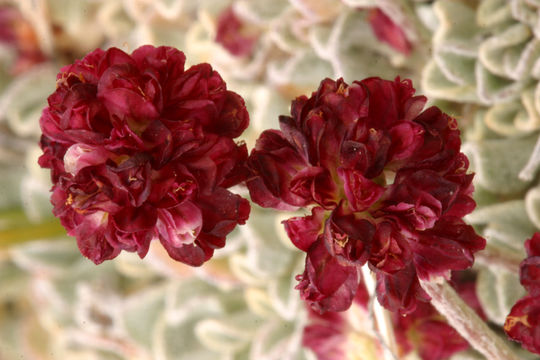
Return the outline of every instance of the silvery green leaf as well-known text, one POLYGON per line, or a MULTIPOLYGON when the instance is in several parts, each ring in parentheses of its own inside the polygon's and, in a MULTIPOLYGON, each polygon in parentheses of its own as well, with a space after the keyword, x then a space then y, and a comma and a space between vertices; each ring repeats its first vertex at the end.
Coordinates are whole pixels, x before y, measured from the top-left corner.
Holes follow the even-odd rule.
POLYGON ((303 324, 302 320, 299 318, 294 322, 269 321, 257 330, 252 341, 251 350, 251 359, 270 360, 299 360, 304 358, 304 353, 301 347, 301 343, 303 324))
POLYGON ((484 230, 484 234, 489 242, 493 241, 497 241, 507 246, 525 256, 524 251, 523 244, 526 239, 531 237, 536 230, 535 226, 531 220, 524 200, 513 200, 505 202, 499 202, 492 205, 484 206, 477 209, 472 213, 466 217, 467 221, 474 225, 488 225, 484 230))
POLYGON ((305 261, 303 255, 297 257, 295 265, 289 269, 289 271, 277 278, 272 279, 269 283, 268 288, 268 293, 272 304, 276 312, 285 320, 292 321, 297 317, 299 312, 302 311, 303 303, 300 299, 299 291, 294 288, 297 284, 296 276, 302 273, 305 261))
POLYGON ((512 307, 519 298, 525 295, 526 291, 520 284, 518 275, 513 273, 508 272, 502 269, 493 270, 489 268, 485 267, 479 269, 477 281, 476 292, 483 309, 489 319, 499 325, 503 325, 508 314, 509 314, 512 307))
POLYGON ((486 104, 493 104, 497 102, 514 100, 518 98, 524 88, 531 84, 532 81, 526 78, 515 81, 508 78, 498 76, 490 72, 481 62, 477 62, 475 70, 477 85, 477 91, 480 101, 486 104))
POLYGON ((44 275, 54 275, 59 276, 65 273, 67 268, 72 268, 76 263, 80 261, 81 257, 80 253, 74 240, 63 237, 58 239, 35 241, 16 246, 11 249, 10 253, 15 263, 22 268, 32 273, 38 273, 44 275))
POLYGON ((428 62, 423 72, 422 79, 422 87, 427 94, 433 97, 463 102, 478 102, 478 96, 476 92, 475 60, 481 39, 480 30, 476 25, 474 12, 472 8, 461 2, 451 1, 438 1, 432 6, 438 21, 439 25, 433 37, 434 59, 428 62))
POLYGON ((165 327, 165 320, 164 315, 166 286, 157 286, 145 290, 130 296, 124 304, 122 312, 123 325, 128 335, 138 344, 144 347, 148 350, 152 348, 155 329, 158 323, 160 327, 165 327))
MULTIPOLYGON (((231 360, 252 360, 252 358, 250 356, 249 347, 246 347, 245 349, 239 352, 235 353, 231 356, 231 360)), ((228 359, 222 359, 225 360, 230 360, 228 359)))
POLYGON ((115 258, 113 263, 117 272, 122 275, 135 280, 148 283, 157 278, 159 274, 154 267, 150 266, 149 262, 145 260, 140 258, 136 253, 122 252, 115 258))
MULTIPOLYGON (((525 205, 527 213, 529 217, 536 227, 538 229, 540 229, 540 187, 531 188, 527 193, 525 197, 525 205)), ((533 234, 531 233, 529 237, 533 234)))
POLYGON ((235 4, 235 10, 245 17, 256 23, 264 24, 276 19, 286 11, 289 9, 289 4, 288 0, 262 1, 239 0, 235 4))
POLYGON ((510 0, 511 4, 510 8, 511 8, 512 15, 515 19, 532 27, 537 25, 538 19, 537 8, 534 6, 538 7, 538 4, 534 4, 524 0, 510 0))
POLYGON ((120 297, 110 290, 83 283, 76 286, 77 300, 74 304, 73 309, 73 318, 76 325, 85 333, 91 336, 94 335, 100 337, 113 338, 121 338, 124 334, 123 324, 121 320, 121 315, 122 303, 120 297))
POLYGON ((470 142, 463 145, 462 151, 467 154, 471 162, 471 169, 476 173, 475 178, 475 182, 491 192, 508 195, 523 192, 529 185, 531 181, 524 181, 518 178, 519 173, 526 163, 536 141, 536 137, 532 136, 516 139, 515 138, 494 140, 487 140, 475 143, 470 142))
POLYGON ((22 326, 21 319, 14 316, 7 315, 2 317, 2 321, 0 327, 0 346, 2 359, 10 360, 21 359, 21 337, 19 336, 22 326))
POLYGON ((289 91, 296 96, 299 94, 304 94, 312 92, 318 87, 320 80, 329 77, 334 77, 334 71, 330 63, 322 59, 309 48, 304 50, 300 50, 287 59, 274 61, 268 64, 268 76, 270 83, 283 87, 290 87, 289 91))
POLYGON ((524 131, 530 132, 536 130, 540 127, 540 101, 539 97, 540 93, 540 83, 537 83, 535 87, 529 87, 522 92, 521 97, 521 102, 528 116, 527 117, 523 116, 518 118, 516 122, 516 127, 524 131))
POLYGON ((95 26, 99 26, 103 32, 104 36, 108 39, 108 44, 112 46, 125 47, 126 43, 126 39, 132 31, 135 24, 132 19, 125 10, 126 9, 120 0, 115 0, 111 1, 105 1, 101 3, 98 11, 94 19, 93 19, 95 26))
POLYGON ((378 76, 384 78, 393 78, 396 74, 396 70, 392 65, 391 61, 397 59, 396 63, 400 64, 402 55, 380 41, 375 37, 367 20, 365 12, 356 11, 352 11, 347 14, 342 22, 336 21, 337 42, 336 47, 335 58, 331 58, 330 61, 333 65, 337 75, 342 76, 349 82, 371 76, 378 76), (358 61, 359 58, 365 59, 362 61, 358 61))
POLYGON ((476 15, 476 19, 479 26, 486 27, 491 27, 503 23, 507 22, 512 19, 511 9, 508 1, 504 0, 482 0, 477 9, 476 15))
POLYGON ((217 296, 226 297, 228 292, 219 293, 217 289, 200 280, 194 278, 178 282, 171 282, 165 296, 165 315, 167 323, 172 325, 179 324, 208 316, 216 316, 225 312, 225 307, 217 296))
POLYGON ((376 38, 367 20, 365 11, 350 10, 342 12, 333 23, 310 28, 310 42, 317 55, 331 63, 336 77, 342 76, 348 81, 353 81, 369 76, 377 76, 391 78, 395 76, 395 69, 392 68, 391 61, 403 56, 376 38), (357 61, 357 58, 370 59, 370 61, 357 61))
POLYGON ((39 120, 42 110, 45 106, 48 95, 54 91, 54 87, 57 70, 50 65, 36 66, 15 79, 4 92, 0 97, 0 120, 6 120, 12 130, 21 137, 31 136, 38 137, 41 132, 39 125, 39 120))
POLYGON ((435 32, 439 25, 439 22, 436 16, 432 4, 419 4, 415 7, 416 15, 418 16, 418 20, 428 29, 432 32, 435 32))
POLYGON ((185 49, 185 40, 183 32, 179 31, 176 23, 171 23, 157 22, 159 23, 152 24, 149 29, 150 35, 152 39, 151 43, 157 46, 171 46, 180 49, 185 49))
MULTIPOLYGON (((534 130, 525 124, 534 122, 533 118, 529 116, 521 104, 517 101, 509 101, 511 102, 498 103, 491 107, 486 113, 485 122, 488 127, 502 136, 513 137, 524 135, 529 131, 534 130), (529 129, 521 129, 526 126, 529 129)), ((522 93, 522 99, 524 94, 522 93)))
POLYGON ((196 321, 190 321, 180 324, 172 325, 168 323, 167 318, 165 314, 160 314, 156 320, 155 325, 151 334, 153 358, 167 360, 189 360, 194 359, 199 360, 213 359, 211 360, 219 359, 218 353, 206 348, 199 342, 194 333, 194 329, 196 325, 196 321))
POLYGON ((540 43, 535 39, 531 37, 531 32, 529 27, 521 23, 517 23, 508 27, 502 32, 491 37, 482 43, 479 48, 479 59, 488 70, 496 75, 512 78, 516 80, 527 74, 530 69, 540 50, 540 43))
POLYGON ((476 24, 474 9, 465 3, 451 0, 442 0, 436 2, 433 6, 440 25, 433 37, 434 47, 434 51, 443 50, 470 57, 477 55, 477 49, 481 39, 479 35, 480 30, 476 24))
POLYGON ((469 87, 474 86, 475 80, 475 67, 476 59, 473 57, 464 56, 451 51, 440 50, 433 54, 433 58, 439 69, 444 75, 444 77, 457 85, 464 87, 469 87))
MULTIPOLYGON (((159 16, 170 21, 178 18, 182 11, 185 6, 186 1, 181 0, 156 0, 151 2, 151 4, 154 8, 159 16)), ((203 2, 199 2, 199 4, 203 2)))
POLYGON ((250 221, 245 225, 240 227, 239 229, 243 236, 247 247, 247 259, 254 272, 260 274, 260 276, 267 277, 282 274, 288 267, 292 260, 293 254, 290 250, 286 248, 278 241, 278 234, 276 233, 275 222, 270 220, 274 220, 275 215, 271 211, 262 209, 253 209, 250 217, 250 221))
MULTIPOLYGON (((24 357, 48 360, 54 360, 54 347, 51 341, 51 336, 54 336, 41 325, 40 320, 37 316, 26 314, 26 316, 22 319, 20 332, 15 332, 20 339, 21 337, 22 346, 18 349, 27 355, 24 357)), ((2 356, 5 355, 1 351, 2 356)))
POLYGON ((0 284, 2 284, 2 290, 0 293, 0 300, 4 301, 15 298, 28 289, 28 283, 29 281, 28 274, 26 273, 18 267, 11 261, 7 259, 2 259, 4 260, 0 260, 0 284))
POLYGON ((270 30, 268 34, 272 41, 280 49, 288 53, 293 53, 305 47, 305 42, 298 38, 298 34, 303 30, 299 29, 298 18, 298 14, 295 12, 290 12, 287 16, 283 16, 270 30))
POLYGON ((279 115, 287 114, 290 103, 290 99, 286 99, 274 91, 264 86, 258 86, 249 92, 245 92, 239 91, 240 94, 247 95, 248 103, 247 101, 248 110, 250 114, 250 125, 247 130, 249 139, 246 139, 249 148, 254 147, 255 140, 264 130, 276 127, 279 115))
POLYGON ((481 142, 488 139, 497 139, 501 137, 487 124, 486 115, 487 111, 482 108, 479 109, 475 109, 471 116, 472 120, 464 130, 462 133, 462 139, 466 142, 481 142))
POLYGON ((472 84, 464 85, 451 81, 445 74, 434 60, 430 60, 427 64, 423 71, 423 75, 421 81, 422 88, 429 96, 449 100, 461 102, 478 102, 478 97, 476 93, 476 86, 472 84))
POLYGON ((258 328, 261 320, 258 316, 245 311, 228 315, 222 317, 208 318, 197 323, 194 329, 197 338, 208 348, 220 353, 236 353, 246 348, 249 344, 253 336, 253 332, 258 328))
MULTIPOLYGON (((18 166, 4 166, 0 171, 0 209, 7 209, 17 207, 21 204, 20 193, 20 180, 24 173, 22 168, 18 166)), ((1 224, 0 228, 2 228, 1 224)))
POLYGON ((47 308, 51 311, 51 316, 63 327, 73 324, 73 313, 74 305, 79 299, 77 291, 78 287, 83 284, 97 288, 101 288, 105 291, 109 291, 118 287, 118 275, 114 270, 114 265, 110 262, 101 266, 97 267, 90 260, 80 257, 79 260, 69 267, 61 274, 51 274, 51 276, 33 276, 33 286, 37 288, 42 299, 43 303, 47 304, 47 308))
POLYGON ((26 173, 19 181, 20 190, 19 188, 20 199, 23 207, 29 220, 36 222, 40 222, 52 216, 52 206, 50 202, 50 191, 51 187, 50 172, 46 169, 40 168, 37 161, 42 152, 37 146, 31 146, 27 151, 25 162, 26 173))
POLYGON ((478 208, 496 203, 496 202, 500 201, 499 195, 498 197, 496 193, 494 193, 489 191, 480 185, 475 185, 474 198, 478 208))
POLYGON ((263 286, 266 284, 265 279, 255 272, 251 263, 246 254, 239 253, 237 254, 232 254, 229 260, 230 264, 231 270, 235 276, 243 282, 249 285, 256 286, 263 286))
POLYGON ((333 0, 289 0, 292 6, 304 16, 308 21, 319 22, 326 21, 330 21, 334 17, 340 12, 343 11, 341 2, 337 3, 333 0))
POLYGON ((265 289, 254 287, 248 287, 245 291, 245 299, 247 306, 251 312, 263 318, 275 317, 276 313, 272 302, 268 293, 265 289))
MULTIPOLYGON (((100 46, 104 39, 104 35, 102 31, 102 27, 96 26, 94 20, 97 16, 100 9, 100 5, 98 1, 81 1, 59 0, 47 0, 47 14, 51 18, 47 20, 54 22, 58 26, 57 33, 55 37, 56 46, 68 46, 77 54, 84 54, 100 46), (84 39, 84 41, 77 41, 77 39, 84 39)), ((118 0, 113 0, 109 2, 114 2, 118 0)))

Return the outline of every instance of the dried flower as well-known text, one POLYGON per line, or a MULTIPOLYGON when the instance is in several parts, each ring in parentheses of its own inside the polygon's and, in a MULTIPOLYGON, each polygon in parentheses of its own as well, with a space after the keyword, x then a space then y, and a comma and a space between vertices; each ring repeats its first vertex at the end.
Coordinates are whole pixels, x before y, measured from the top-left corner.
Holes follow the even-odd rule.
POLYGON ((412 46, 410 42, 407 38, 403 30, 398 25, 393 22, 391 18, 378 8, 375 8, 370 11, 368 19, 374 33, 379 40, 386 43, 396 50, 408 56, 412 50, 412 46))
POLYGON ((243 163, 247 157, 246 145, 233 142, 247 126, 249 120, 243 99, 237 94, 228 90, 220 75, 207 64, 198 64, 184 71, 185 55, 171 47, 142 46, 129 55, 114 47, 106 51, 98 49, 72 64, 61 69, 57 77, 57 89, 48 99, 49 106, 44 109, 40 122, 43 133, 40 144, 44 153, 39 160, 41 167, 51 168, 53 211, 71 235, 76 236, 81 253, 97 264, 117 256, 121 250, 137 252, 141 258, 147 253, 150 241, 157 236, 172 258, 196 267, 212 257, 214 249, 224 247, 226 235, 238 224, 243 224, 248 217, 249 207, 248 201, 226 189, 244 179, 243 163))
POLYGON ((525 246, 528 256, 520 265, 520 282, 528 292, 526 296, 520 299, 512 308, 510 313, 507 317, 504 325, 504 329, 507 334, 512 340, 520 342, 523 348, 534 353, 540 354, 540 233, 536 232, 533 237, 525 242, 525 246))
POLYGON ((358 354, 362 354, 362 359, 370 360, 379 359, 383 354, 383 349, 376 336, 371 330, 368 309, 369 295, 365 287, 362 282, 353 301, 353 308, 348 312, 327 312, 322 314, 312 309, 308 308, 308 322, 304 329, 302 341, 303 345, 314 352, 318 360, 344 360, 356 358, 358 354))
POLYGON ((290 116, 280 116, 280 130, 266 130, 260 137, 248 160, 251 175, 247 181, 252 199, 261 206, 288 210, 311 206, 313 215, 290 219, 284 222, 290 238, 299 249, 307 252, 305 273, 299 277, 302 296, 320 311, 347 309, 354 297, 358 283, 357 270, 367 262, 377 276, 378 300, 389 309, 406 313, 414 311, 417 300, 430 300, 419 285, 418 277, 426 279, 432 276, 449 276, 451 270, 466 269, 473 264, 475 252, 483 248, 486 241, 460 219, 476 206, 471 197, 473 175, 467 174, 468 160, 460 151, 459 131, 455 120, 434 107, 422 111, 427 98, 415 95, 410 80, 385 81, 379 78, 368 78, 348 85, 341 79, 336 81, 325 79, 311 97, 302 96, 293 101, 290 116))
POLYGON ((441 360, 450 358, 453 354, 470 348, 468 342, 452 327, 443 318, 429 303, 419 303, 415 311, 405 316, 401 316, 397 313, 393 314, 393 320, 396 337, 402 357, 414 349, 418 352, 419 356, 422 360, 441 360))
POLYGON ((235 12, 233 7, 227 7, 219 16, 217 20, 216 38, 216 42, 222 45, 227 51, 236 56, 248 56, 252 54, 255 45, 258 38, 258 34, 254 27, 244 22, 235 12))
POLYGON ((19 74, 37 64, 42 62, 46 59, 39 46, 39 42, 34 30, 31 25, 16 8, 5 5, 0 5, 0 42, 6 45, 14 50, 16 54, 16 59, 10 71, 15 75, 19 74))

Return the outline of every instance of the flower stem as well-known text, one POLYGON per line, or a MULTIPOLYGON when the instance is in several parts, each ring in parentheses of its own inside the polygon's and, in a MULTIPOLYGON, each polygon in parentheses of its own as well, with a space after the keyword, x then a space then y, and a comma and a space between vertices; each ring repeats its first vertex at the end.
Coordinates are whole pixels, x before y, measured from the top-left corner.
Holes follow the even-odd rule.
POLYGON ((369 270, 368 266, 362 266, 362 273, 364 282, 370 295, 370 300, 369 307, 375 323, 377 332, 380 336, 383 344, 383 352, 384 360, 396 360, 397 346, 392 324, 390 317, 390 313, 380 305, 376 298, 376 282, 374 274, 369 270))
POLYGON ((428 281, 420 280, 421 286, 431 298, 431 303, 440 313, 446 317, 450 325, 454 327, 471 345, 471 346, 484 355, 487 359, 494 360, 519 360, 502 338, 497 335, 489 328, 485 322, 480 319, 473 309, 468 306, 448 283, 443 278, 441 282, 437 280, 428 281))

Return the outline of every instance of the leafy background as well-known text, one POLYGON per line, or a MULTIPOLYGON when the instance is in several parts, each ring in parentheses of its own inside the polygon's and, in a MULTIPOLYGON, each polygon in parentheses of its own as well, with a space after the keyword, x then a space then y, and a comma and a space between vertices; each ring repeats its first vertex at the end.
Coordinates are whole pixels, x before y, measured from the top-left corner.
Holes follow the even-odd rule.
MULTIPOLYGON (((466 219, 489 241, 486 249, 477 256, 477 293, 490 322, 500 328, 513 303, 525 293, 518 282, 517 267, 525 254, 522 242, 540 228, 540 191, 537 174, 540 158, 537 142, 540 125, 540 0, 450 0, 428 1, 398 0, 273 0, 0 0, 0 359, 104 359, 285 360, 316 359, 313 353, 302 347, 302 331, 309 318, 294 286, 303 266, 303 255, 289 243, 280 222, 291 215, 253 207, 250 220, 228 237, 227 246, 203 267, 194 269, 171 261, 159 246, 153 246, 145 260, 126 253, 97 267, 79 254, 74 239, 69 238, 52 214, 48 199, 50 184, 48 172, 38 167, 39 115, 55 85, 55 77, 60 68, 97 47, 116 46, 128 52, 143 44, 175 46, 186 53, 188 64, 210 62, 226 80, 229 88, 245 97, 252 121, 243 138, 251 149, 261 130, 277 127, 278 115, 287 113, 292 98, 312 92, 323 77, 344 77, 347 82, 371 76, 411 78, 418 91, 458 119, 475 176, 477 209, 466 219), (220 15, 230 7, 255 39, 253 50, 244 56, 234 56, 215 40, 220 15), (406 55, 376 37, 368 20, 377 6, 402 29, 413 50, 406 55)), ((376 338, 368 315, 355 313, 350 321, 346 346, 352 358, 375 359, 376 338)), ((453 359, 482 359, 479 355, 469 352, 455 355, 453 359)), ((523 358, 536 358, 523 352, 523 358)), ((236 191, 248 195, 240 186, 236 191)))

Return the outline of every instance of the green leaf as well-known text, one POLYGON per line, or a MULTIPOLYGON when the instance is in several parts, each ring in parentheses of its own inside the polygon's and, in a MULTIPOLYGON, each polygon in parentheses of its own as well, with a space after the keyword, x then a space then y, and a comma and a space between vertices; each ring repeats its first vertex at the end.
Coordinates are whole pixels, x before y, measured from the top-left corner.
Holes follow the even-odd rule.
POLYGON ((483 232, 489 242, 498 242, 525 256, 523 245, 525 240, 531 237, 536 230, 535 224, 529 219, 528 211, 523 200, 513 200, 511 201, 501 202, 479 208, 466 217, 467 221, 474 225, 485 225, 483 232))
POLYGON ((166 288, 161 286, 142 291, 129 297, 126 302, 122 314, 123 322, 128 335, 137 343, 149 350, 152 348, 153 333, 155 329, 158 320, 161 319, 165 306, 164 295, 166 288))
POLYGON ((479 269, 477 281, 476 292, 483 309, 489 319, 495 323, 502 326, 512 307, 518 299, 525 295, 526 292, 519 282, 519 278, 518 274, 511 273, 501 269, 494 270, 486 267, 479 269))
POLYGON ((76 242, 72 239, 66 239, 66 237, 62 237, 55 240, 48 240, 34 241, 11 248, 11 254, 15 262, 21 267, 33 273, 39 273, 43 275, 49 274, 60 275, 66 272, 66 269, 74 266, 82 257, 77 247, 76 242))
POLYGON ((220 353, 236 353, 248 346, 253 336, 253 332, 259 325, 261 319, 257 316, 245 311, 218 318, 209 318, 198 322, 195 327, 195 333, 197 337, 204 345, 213 350, 220 353))
POLYGON ((477 183, 489 191, 501 195, 518 195, 530 186, 531 181, 524 181, 519 178, 518 175, 527 162, 536 142, 536 136, 529 136, 524 138, 516 138, 479 141, 474 143, 470 142, 463 145, 463 150, 471 162, 471 170, 475 172, 475 183, 477 183))

